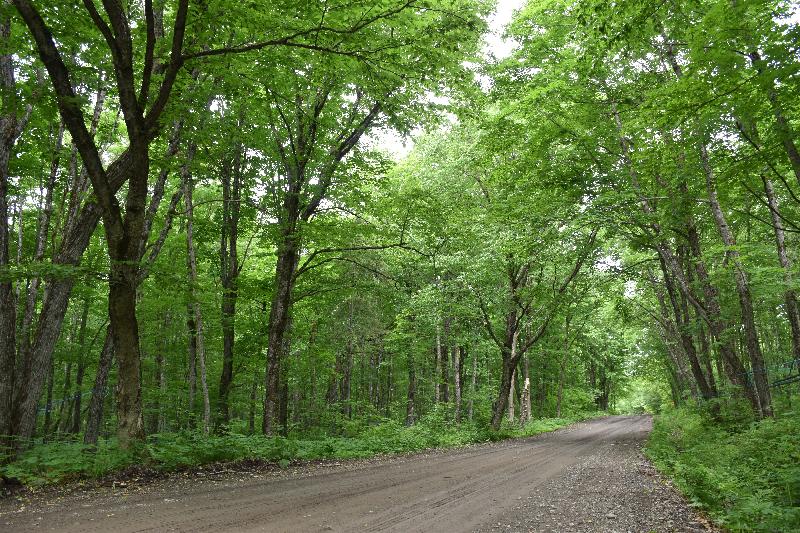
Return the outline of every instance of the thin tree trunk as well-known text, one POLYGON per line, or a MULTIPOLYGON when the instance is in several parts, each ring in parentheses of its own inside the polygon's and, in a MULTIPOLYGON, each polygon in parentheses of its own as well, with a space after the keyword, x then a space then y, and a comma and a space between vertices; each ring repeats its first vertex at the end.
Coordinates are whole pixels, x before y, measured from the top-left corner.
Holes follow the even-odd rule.
POLYGON ((85 299, 79 327, 78 339, 78 343, 80 347, 80 353, 78 357, 72 410, 73 416, 71 426, 66 432, 76 434, 80 433, 81 421, 82 387, 85 370, 86 350, 87 352, 86 339, 86 335, 87 321, 90 304, 89 300, 85 299))
POLYGON ((248 433, 252 436, 255 432, 255 417, 256 403, 258 387, 258 383, 259 379, 258 375, 254 375, 250 393, 249 401, 248 426, 248 433))
POLYGON ((110 325, 106 330, 106 334, 97 369, 92 393, 87 412, 86 429, 84 435, 84 443, 90 446, 96 446, 99 434, 99 430, 102 423, 104 403, 106 395, 108 377, 112 364, 114 352, 113 347, 113 336, 110 331, 110 325))
POLYGON ((77 434, 79 432, 81 424, 81 393, 82 383, 85 367, 83 361, 79 361, 76 376, 74 400, 71 408, 73 417, 71 428, 67 429, 67 433, 77 434))
POLYGON ((529 358, 527 352, 523 357, 523 375, 524 381, 520 404, 520 422, 523 426, 531 421, 531 386, 530 379, 529 358))
POLYGON ((515 418, 515 388, 517 372, 517 368, 514 368, 511 373, 510 384, 508 393, 507 412, 507 417, 509 422, 514 422, 515 418))
POLYGON ((477 386, 477 351, 473 349, 472 352, 472 369, 471 376, 470 393, 470 397, 468 405, 468 417, 471 422, 474 416, 474 403, 476 394, 477 386))
POLYGON ((210 404, 207 381, 203 320, 201 307, 196 291, 198 281, 196 253, 194 238, 193 186, 191 173, 188 167, 192 163, 195 147, 192 142, 187 153, 187 160, 181 172, 183 178, 184 196, 187 220, 186 224, 187 268, 189 288, 189 297, 194 320, 196 345, 196 355, 200 371, 200 381, 203 404, 203 433, 208 435, 210 423, 210 404))
POLYGON ((60 396, 58 416, 54 425, 54 430, 58 433, 63 433, 71 421, 69 415, 65 416, 65 408, 69 407, 70 401, 72 366, 72 362, 70 361, 66 363, 64 370, 64 379, 60 396))
POLYGON ((220 273, 223 293, 222 298, 223 361, 219 391, 219 412, 221 424, 226 425, 230 422, 229 403, 229 394, 233 379, 236 304, 238 295, 238 277, 240 270, 237 247, 241 193, 242 155, 242 146, 237 146, 232 169, 228 168, 227 162, 223 164, 222 178, 223 190, 223 222, 220 243, 220 273))
POLYGON ((559 364, 559 378, 557 396, 556 418, 561 418, 562 412, 563 395, 565 378, 566 366, 569 356, 569 329, 571 318, 568 314, 565 320, 565 328, 564 337, 563 354, 559 364))
POLYGON ((48 369, 45 408, 45 413, 44 424, 42 432, 43 441, 47 442, 50 430, 52 415, 53 388, 54 384, 54 371, 52 359, 48 369))
POLYGON ((714 396, 718 396, 718 390, 712 366, 712 356, 710 346, 701 320, 696 319, 696 336, 699 338, 700 342, 702 358, 706 373, 708 383, 714 396))
POLYGON ((434 403, 438 403, 441 401, 440 392, 440 383, 439 379, 442 356, 442 348, 440 328, 437 323, 436 330, 436 343, 434 348, 435 356, 435 362, 433 378, 434 388, 434 403))
POLYGON ((195 410, 195 403, 197 384, 197 343, 195 319, 191 302, 187 306, 187 327, 188 335, 187 356, 188 403, 187 408, 189 417, 188 422, 188 427, 193 428, 195 424, 194 414, 195 410))
POLYGON ((342 409, 342 414, 348 418, 352 418, 353 411, 352 408, 352 377, 354 352, 352 342, 348 344, 346 351, 345 364, 345 370, 342 378, 341 387, 342 409))
POLYGON ((452 319, 449 317, 444 320, 443 342, 440 348, 440 361, 441 365, 440 370, 440 388, 441 402, 446 403, 450 402, 449 393, 449 357, 448 357, 450 338, 450 328, 452 319))
POLYGON ((666 265, 661 258, 661 266, 665 284, 675 319, 676 328, 681 340, 683 352, 689 362, 691 371, 696 387, 703 399, 707 400, 713 397, 714 393, 708 383, 700 365, 695 346, 690 331, 690 323, 688 309, 685 296, 682 293, 680 298, 676 293, 672 279, 666 265))
POLYGON ((458 347, 454 345, 452 351, 454 374, 454 391, 455 413, 455 419, 456 423, 461 423, 462 391, 462 383, 461 376, 462 372, 461 365, 461 359, 458 347))
POLYGON ((762 176, 765 192, 769 203, 779 262, 783 270, 784 280, 786 287, 784 294, 784 300, 786 308, 786 312, 790 326, 792 342, 793 359, 800 360, 800 312, 795 291, 791 288, 793 282, 791 273, 792 265, 787 252, 786 246, 785 231, 779 213, 779 206, 772 182, 762 176))
POLYGON ((157 389, 157 395, 152 406, 153 411, 152 418, 153 422, 151 426, 150 433, 160 433, 164 431, 164 423, 165 421, 163 413, 162 400, 165 391, 164 360, 164 349, 156 350, 155 361, 154 378, 157 389))
MULTIPOLYGON (((45 196, 39 216, 34 261, 39 263, 43 260, 49 233, 52 213, 53 192, 58 174, 61 150, 63 145, 64 124, 61 120, 56 138, 50 172, 45 190, 45 196)), ((21 337, 18 361, 21 367, 17 371, 17 376, 25 376, 29 373, 32 325, 36 304, 39 296, 40 276, 32 278, 28 288, 20 333, 21 337)))
POLYGON ((416 420, 415 398, 416 396, 416 376, 413 356, 410 352, 407 359, 408 369, 408 385, 406 407, 405 425, 410 426, 414 424, 416 420))

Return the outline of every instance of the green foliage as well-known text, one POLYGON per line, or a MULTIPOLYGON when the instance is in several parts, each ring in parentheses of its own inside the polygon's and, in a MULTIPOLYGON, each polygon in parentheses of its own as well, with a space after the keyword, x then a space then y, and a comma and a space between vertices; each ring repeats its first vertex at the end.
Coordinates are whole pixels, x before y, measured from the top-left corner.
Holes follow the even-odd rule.
POLYGON ((774 418, 753 422, 743 422, 737 418, 731 419, 724 410, 714 417, 709 410, 694 407, 667 411, 658 417, 647 448, 647 454, 661 471, 672 477, 679 488, 693 504, 705 510, 723 525, 733 531, 797 531, 800 527, 800 414, 789 410, 774 418))
POLYGON ((136 459, 132 453, 120 450, 114 441, 103 441, 94 452, 89 447, 77 442, 51 442, 34 447, 18 457, 15 461, 0 468, 0 476, 18 480, 29 487, 87 477, 100 477, 134 463, 136 459))
POLYGON ((669 391, 664 390, 664 385, 659 382, 641 378, 637 378, 630 383, 626 394, 617 406, 617 411, 621 413, 632 414, 640 414, 647 413, 656 414, 660 413, 663 407, 667 403, 669 391))

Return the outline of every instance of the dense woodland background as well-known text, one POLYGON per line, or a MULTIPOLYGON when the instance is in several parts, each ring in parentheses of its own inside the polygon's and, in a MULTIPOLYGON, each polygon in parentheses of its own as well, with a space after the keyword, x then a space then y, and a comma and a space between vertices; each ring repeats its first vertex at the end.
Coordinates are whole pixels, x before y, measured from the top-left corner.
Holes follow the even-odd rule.
POLYGON ((797 136, 800 96, 797 4, 770 0, 577 1, 531 0, 505 30, 516 45, 510 57, 494 58, 482 42, 494 4, 484 0, 357 0, 250 2, 175 0, 10 0, 0 4, 0 421, 5 461, 43 443, 65 441, 124 448, 177 435, 277 434, 305 438, 358 435, 367 428, 395 424, 501 429, 543 418, 573 418, 600 410, 657 411, 668 403, 701 402, 719 417, 722 410, 770 418, 790 401, 800 352, 796 243, 800 224, 800 156, 797 136), (402 159, 386 150, 387 132, 415 137, 414 149, 402 159))

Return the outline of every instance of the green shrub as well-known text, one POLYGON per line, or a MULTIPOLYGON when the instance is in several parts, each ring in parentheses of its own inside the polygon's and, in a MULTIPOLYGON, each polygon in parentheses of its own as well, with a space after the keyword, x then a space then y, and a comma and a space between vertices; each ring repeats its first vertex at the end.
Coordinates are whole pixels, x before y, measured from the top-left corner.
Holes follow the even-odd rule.
POLYGON ((315 435, 304 439, 237 434, 205 435, 198 431, 186 431, 151 435, 142 446, 128 452, 120 452, 115 440, 101 441, 97 449, 91 450, 78 442, 58 442, 38 445, 24 453, 13 462, 0 468, 0 475, 18 480, 27 485, 32 486, 81 478, 97 478, 136 464, 160 471, 170 471, 204 464, 252 459, 268 461, 284 467, 295 461, 363 458, 377 455, 413 452, 440 447, 450 447, 507 438, 528 436, 557 429, 577 420, 587 418, 590 414, 584 413, 568 418, 535 420, 523 427, 508 424, 498 432, 492 432, 474 422, 452 423, 453 414, 447 406, 439 406, 421 418, 417 424, 407 427, 388 419, 372 425, 361 420, 339 425, 344 436, 315 435))
POLYGON ((673 479, 678 487, 694 505, 704 509, 717 521, 733 531, 800 531, 800 414, 784 411, 774 419, 752 421, 745 407, 744 414, 735 407, 719 405, 716 409, 691 407, 670 411, 658 416, 646 451, 657 467, 673 479))

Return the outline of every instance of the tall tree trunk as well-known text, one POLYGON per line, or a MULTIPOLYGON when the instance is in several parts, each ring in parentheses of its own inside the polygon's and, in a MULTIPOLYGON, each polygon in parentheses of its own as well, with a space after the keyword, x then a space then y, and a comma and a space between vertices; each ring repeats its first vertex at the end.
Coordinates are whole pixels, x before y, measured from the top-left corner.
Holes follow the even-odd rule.
POLYGON ((556 418, 561 418, 566 367, 569 357, 569 329, 571 318, 569 314, 566 315, 565 323, 563 353, 559 365, 559 378, 557 396, 556 418))
POLYGON ((454 391, 455 413, 455 419, 456 423, 461 423, 462 392, 462 378, 461 380, 462 370, 461 366, 462 360, 459 351, 464 349, 453 345, 452 352, 454 375, 454 391))
POLYGON ((413 359, 413 355, 410 352, 407 357, 408 373, 408 383, 406 407, 405 420, 405 425, 410 426, 414 424, 416 420, 416 410, 415 406, 416 396, 416 386, 417 388, 415 367, 413 359))
POLYGON ((691 253, 693 257, 694 270, 703 291, 709 329, 711 335, 717 342, 720 355, 730 382, 741 388, 755 410, 758 410, 758 399, 755 390, 752 385, 746 378, 746 370, 738 356, 731 337, 727 332, 728 327, 723 318, 719 296, 717 288, 711 283, 707 268, 703 260, 700 245, 700 237, 693 220, 690 219, 686 229, 691 253))
POLYGON ((436 343, 434 348, 435 356, 435 363, 433 376, 434 390, 434 403, 438 403, 441 401, 440 390, 440 382, 439 378, 442 358, 442 346, 440 328, 437 323, 436 330, 436 343))
POLYGON ((248 425, 248 432, 251 436, 255 433, 256 403, 258 387, 259 378, 258 374, 254 375, 250 393, 249 402, 248 425))
POLYGON ((450 402, 449 393, 449 359, 448 355, 449 349, 449 345, 451 341, 450 336, 450 328, 452 320, 449 316, 444 320, 443 335, 443 342, 440 348, 440 361, 441 365, 440 370, 440 390, 441 402, 446 403, 450 402))
POLYGON ((385 408, 385 412, 384 416, 389 419, 391 412, 390 411, 392 404, 392 397, 394 388, 393 377, 393 362, 391 352, 387 353, 387 358, 389 362, 386 381, 385 392, 385 399, 384 404, 385 408))
POLYGON ((52 420, 52 404, 53 400, 54 372, 53 363, 51 359, 49 370, 48 371, 45 405, 45 417, 42 431, 43 441, 46 442, 50 432, 50 428, 52 420))
MULTIPOLYGON (((295 230, 298 218, 292 217, 284 227, 276 265, 275 284, 269 316, 268 327, 267 360, 265 380, 265 386, 264 409, 262 423, 262 433, 266 435, 272 435, 279 391, 279 380, 280 362, 284 336, 288 325, 292 291, 299 257, 299 243, 295 230)), ((294 213, 298 213, 295 205, 294 213)))
MULTIPOLYGON (((17 102, 17 90, 14 75, 14 67, 10 44, 11 32, 11 19, 7 5, 0 22, 0 44, 2 48, 0 56, 0 90, 3 94, 0 118, 0 270, 4 270, 10 266, 10 230, 8 222, 11 215, 9 208, 9 165, 16 140, 21 132, 16 106, 17 102)), ((5 439, 13 433, 12 416, 15 373, 16 344, 16 296, 12 281, 4 276, 0 281, 0 450, 12 444, 5 439)))
POLYGON ((348 418, 352 418, 352 379, 354 352, 353 341, 349 341, 346 348, 344 360, 345 366, 340 385, 340 395, 342 403, 342 414, 348 418))
POLYGON ((220 272, 222 288, 222 308, 223 360, 219 391, 219 416, 221 424, 226 425, 230 422, 229 403, 229 394, 233 379, 236 304, 238 295, 238 277, 240 270, 237 247, 241 192, 242 160, 242 147, 237 145, 232 168, 224 161, 222 172, 223 198, 223 222, 220 243, 220 272))
MULTIPOLYGON (((14 430, 22 443, 32 435, 35 427, 38 398, 44 383, 45 369, 52 366, 52 356, 67 310, 70 295, 75 282, 74 278, 55 277, 46 280, 42 303, 31 344, 22 344, 19 367, 23 373, 14 377, 17 382, 14 405, 14 430)), ((69 212, 61 233, 62 237, 57 247, 53 242, 56 253, 52 260, 53 265, 77 267, 100 219, 100 210, 97 201, 89 199, 78 212, 79 203, 76 199, 74 212, 69 212)), ((113 188, 118 189, 124 180, 121 170, 128 165, 129 157, 119 159, 119 165, 108 168, 113 188)), ((98 92, 90 128, 92 135, 96 131, 105 97, 105 90, 101 88, 98 92)), ((69 195, 81 196, 75 189, 80 185, 73 183, 69 189, 69 195)), ((51 178, 54 167, 51 163, 51 178)), ((34 323, 31 316, 31 330, 34 323)), ((32 303, 30 309, 36 308, 32 303)), ((27 342, 23 336, 22 343, 27 342)), ((46 225, 42 223, 40 230, 46 225)))
MULTIPOLYGON (((188 2, 181 2, 176 12, 171 56, 157 97, 148 108, 148 93, 151 72, 143 72, 142 91, 135 91, 135 74, 131 32, 122 6, 115 2, 103 4, 112 20, 122 21, 115 32, 108 32, 109 49, 115 50, 114 73, 129 143, 125 152, 106 169, 96 142, 86 127, 86 121, 80 106, 76 102, 76 93, 70 79, 70 73, 53 38, 53 33, 31 2, 14 0, 14 5, 27 26, 50 76, 60 112, 86 167, 103 221, 111 265, 109 279, 109 317, 118 369, 117 398, 118 437, 121 448, 127 448, 130 442, 144 438, 141 407, 139 332, 136 314, 136 290, 139 272, 138 263, 144 227, 150 165, 149 146, 160 130, 159 118, 164 109, 181 65, 180 57, 187 16, 188 2), (116 197, 116 192, 127 181, 124 213, 116 197)), ((35 421, 30 420, 41 386, 33 388, 25 400, 24 430, 30 434, 35 421)), ((147 17, 148 35, 152 35, 155 17, 147 17)), ((149 51, 153 50, 155 39, 148 38, 149 51)), ((41 356, 46 361, 51 356, 51 352, 41 356)))
MULTIPOLYGON (((160 433, 164 431, 164 419, 162 403, 162 399, 165 391, 164 358, 165 349, 157 350, 155 354, 155 367, 153 376, 157 391, 156 396, 152 403, 151 424, 148 433, 160 433)), ((166 339, 164 343, 166 346, 166 339)))
MULTIPOLYGON (((34 255, 34 262, 41 262, 44 258, 45 250, 50 230, 50 223, 52 215, 53 192, 58 174, 60 159, 60 154, 63 144, 64 124, 62 119, 57 133, 48 181, 45 190, 45 197, 42 203, 38 221, 36 244, 34 255)), ((20 344, 18 362, 21 368, 17 370, 17 376, 27 376, 29 371, 32 327, 36 304, 39 297, 41 278, 37 276, 30 280, 23 315, 23 320, 20 329, 20 344)))
POLYGON ((677 296, 675 288, 670 273, 662 258, 660 261, 665 285, 670 301, 675 320, 677 331, 680 336, 683 352, 689 362, 694 381, 703 399, 707 400, 713 397, 714 394, 701 368, 692 336, 690 332, 690 323, 688 310, 685 295, 677 296))
POLYGON ((530 377, 529 358, 527 352, 523 357, 523 379, 524 379, 520 405, 520 422, 523 426, 531 421, 531 388, 530 377))
POLYGON ((89 302, 88 298, 84 300, 84 305, 80 321, 78 339, 78 343, 80 347, 80 353, 78 357, 72 410, 73 416, 71 426, 67 431, 76 435, 80 432, 81 424, 82 387, 85 370, 85 366, 87 348, 86 341, 86 335, 87 321, 89 309, 89 302))
POLYGON ((736 240, 727 221, 718 199, 714 173, 711 167, 705 142, 700 142, 700 158, 705 176, 706 186, 710 208, 722 241, 727 248, 726 255, 733 263, 735 283, 740 305, 747 349, 751 362, 753 374, 753 379, 758 396, 761 416, 772 417, 772 409, 767 370, 759 342, 749 284, 745 270, 736 247, 736 240))
POLYGON ((779 261, 783 271, 785 285, 784 298, 786 313, 790 326, 792 342, 793 359, 800 360, 800 312, 798 308, 797 296, 792 286, 793 281, 791 273, 792 265, 787 252, 786 246, 785 232, 779 212, 779 206, 772 182, 762 176, 765 191, 769 205, 779 261))
POLYGON ((470 394, 470 398, 468 404, 468 417, 471 422, 474 416, 474 405, 477 387, 477 350, 472 350, 472 368, 471 375, 470 394))
POLYGON ((187 355, 187 366, 188 398, 187 409, 189 417, 188 420, 188 427, 192 429, 195 425, 194 414, 195 410, 197 383, 197 348, 196 325, 193 309, 190 302, 187 306, 187 330, 188 334, 187 355))
POLYGON ((181 172, 183 178, 184 196, 186 211, 186 225, 187 269, 189 289, 189 298, 195 329, 194 336, 196 343, 196 358, 200 371, 200 381, 203 404, 203 432, 208 435, 210 423, 210 404, 207 381, 204 335, 204 329, 202 312, 196 289, 198 282, 196 252, 194 241, 193 182, 189 166, 193 159, 195 146, 192 142, 187 153, 187 161, 181 172))
POLYGON ((86 371, 86 361, 85 356, 82 352, 78 359, 78 368, 75 374, 75 392, 73 396, 72 413, 72 426, 68 431, 68 433, 78 434, 81 430, 81 407, 83 392, 83 376, 86 371))
POLYGON ((714 396, 718 396, 718 390, 712 366, 712 357, 711 350, 705 330, 700 319, 699 318, 695 320, 697 333, 696 334, 700 341, 702 359, 704 364, 708 383, 711 390, 714 396))
POLYGON ((64 432, 71 421, 70 417, 65 415, 65 410, 70 404, 71 381, 72 373, 72 361, 68 361, 65 365, 63 374, 64 379, 60 395, 58 416, 53 429, 59 434, 64 432))
POLYGON ((510 384, 508 393, 507 410, 507 415, 508 421, 513 423, 515 420, 515 388, 517 373, 517 369, 513 368, 511 375, 510 384))

